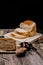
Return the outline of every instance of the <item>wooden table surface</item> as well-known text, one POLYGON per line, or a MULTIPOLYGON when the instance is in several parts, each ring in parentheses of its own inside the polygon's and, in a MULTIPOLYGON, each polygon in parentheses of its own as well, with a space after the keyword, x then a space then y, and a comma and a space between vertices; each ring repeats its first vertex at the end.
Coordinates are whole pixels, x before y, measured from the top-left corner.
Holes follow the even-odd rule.
POLYGON ((38 50, 38 51, 40 55, 39 55, 34 51, 29 51, 31 52, 27 51, 25 56, 23 57, 17 57, 16 54, 0 54, 0 65, 43 65, 43 50, 38 50), (40 56, 41 54, 41 58, 40 56))
POLYGON ((40 50, 38 47, 38 50, 39 54, 34 51, 29 51, 31 52, 27 51, 25 56, 23 57, 17 57, 16 54, 0 54, 0 65, 43 65, 43 50, 40 50))

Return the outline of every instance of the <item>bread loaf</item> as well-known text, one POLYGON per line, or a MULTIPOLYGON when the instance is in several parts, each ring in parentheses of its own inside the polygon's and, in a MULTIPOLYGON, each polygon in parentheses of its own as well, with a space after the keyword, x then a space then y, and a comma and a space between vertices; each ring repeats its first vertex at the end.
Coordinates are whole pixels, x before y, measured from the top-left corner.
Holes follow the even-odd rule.
POLYGON ((36 23, 35 22, 30 20, 25 20, 27 21, 21 22, 19 26, 20 26, 20 28, 27 30, 28 34, 28 36, 34 36, 36 33, 36 23))

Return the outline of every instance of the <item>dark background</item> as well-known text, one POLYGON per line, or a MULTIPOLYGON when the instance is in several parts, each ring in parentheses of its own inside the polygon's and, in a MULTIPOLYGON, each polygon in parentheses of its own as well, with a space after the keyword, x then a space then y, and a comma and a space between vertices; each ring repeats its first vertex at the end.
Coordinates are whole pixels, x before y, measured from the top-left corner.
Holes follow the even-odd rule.
POLYGON ((17 2, 8 1, 7 7, 6 5, 4 6, 6 6, 5 9, 3 9, 0 19, 1 24, 0 22, 0 28, 14 28, 18 27, 19 23, 25 20, 30 19, 36 22, 37 26, 37 30, 39 30, 43 31, 43 4, 42 6, 43 3, 39 2, 41 1, 15 1, 17 2), (13 4, 12 5, 12 3, 13 3, 13 4))

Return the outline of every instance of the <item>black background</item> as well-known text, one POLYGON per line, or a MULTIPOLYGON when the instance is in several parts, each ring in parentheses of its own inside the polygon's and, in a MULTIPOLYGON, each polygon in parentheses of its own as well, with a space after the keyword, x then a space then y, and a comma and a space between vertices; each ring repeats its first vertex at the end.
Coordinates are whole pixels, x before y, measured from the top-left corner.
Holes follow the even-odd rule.
POLYGON ((42 4, 40 1, 33 1, 29 0, 31 1, 18 1, 14 2, 12 1, 8 1, 7 7, 6 5, 5 4, 6 7, 4 9, 3 7, 2 13, 0 19, 0 28, 15 28, 19 26, 19 23, 25 20, 30 19, 36 22, 37 26, 37 30, 38 29, 43 31, 43 4, 42 6, 43 2, 42 4))

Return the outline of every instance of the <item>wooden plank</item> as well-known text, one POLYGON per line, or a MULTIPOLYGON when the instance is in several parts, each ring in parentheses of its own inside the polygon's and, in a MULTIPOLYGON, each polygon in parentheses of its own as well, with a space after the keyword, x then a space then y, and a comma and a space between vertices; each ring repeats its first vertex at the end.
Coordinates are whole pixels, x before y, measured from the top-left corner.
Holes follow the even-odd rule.
POLYGON ((3 57, 2 61, 0 58, 0 64, 3 63, 1 64, 10 65, 43 65, 43 61, 37 53, 33 51, 29 51, 31 52, 27 52, 25 57, 19 58, 21 57, 18 57, 14 54, 3 54, 3 55, 2 59, 3 57), (4 61, 3 62, 3 60, 4 60, 4 61))
POLYGON ((0 65, 5 65, 5 63, 3 59, 4 58, 0 58, 0 65))
POLYGON ((20 60, 19 61, 15 54, 3 54, 3 58, 5 61, 5 65, 21 65, 20 60))

